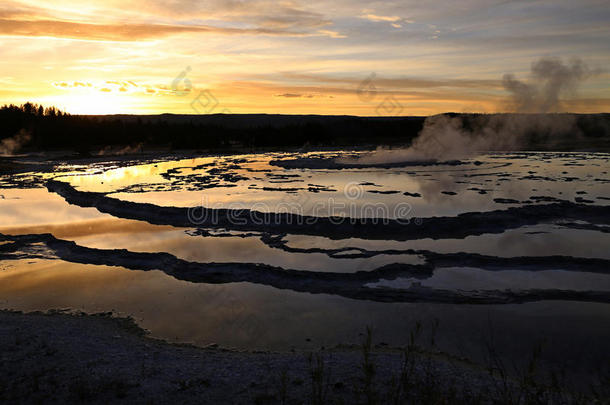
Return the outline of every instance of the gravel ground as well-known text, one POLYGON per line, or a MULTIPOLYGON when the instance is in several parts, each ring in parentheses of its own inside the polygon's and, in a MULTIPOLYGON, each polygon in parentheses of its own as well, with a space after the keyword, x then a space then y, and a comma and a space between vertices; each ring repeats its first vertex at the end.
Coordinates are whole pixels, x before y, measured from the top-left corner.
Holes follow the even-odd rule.
MULTIPOLYGON (((374 347, 372 358, 375 368, 372 388, 367 391, 363 370, 363 356, 361 347, 342 346, 312 354, 297 352, 280 353, 235 351, 216 347, 203 348, 185 345, 177 345, 150 338, 130 319, 116 318, 109 314, 86 315, 55 312, 26 314, 0 310, 0 403, 54 403, 61 402, 166 404, 171 403, 202 403, 219 404, 316 403, 316 399, 322 399, 322 403, 366 403, 372 392, 379 403, 385 403, 392 378, 396 377, 401 364, 401 354, 396 350, 378 346, 374 347), (322 368, 317 360, 322 359, 322 368)), ((423 375, 430 371, 434 376, 434 389, 442 392, 465 384, 475 390, 491 382, 484 371, 469 362, 437 354, 425 356, 425 360, 418 363, 417 372, 423 375)))

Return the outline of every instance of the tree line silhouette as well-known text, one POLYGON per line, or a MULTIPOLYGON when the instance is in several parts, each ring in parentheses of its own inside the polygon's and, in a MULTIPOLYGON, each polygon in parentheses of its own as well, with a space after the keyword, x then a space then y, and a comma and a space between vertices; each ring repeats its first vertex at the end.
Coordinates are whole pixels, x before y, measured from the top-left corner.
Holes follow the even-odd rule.
MULTIPOLYGON (((282 149, 306 146, 317 147, 371 146, 382 145, 408 145, 418 134, 423 127, 426 117, 370 117, 303 115, 235 114, 189 115, 162 114, 158 115, 71 115, 53 106, 47 107, 28 102, 22 105, 5 105, 0 108, 0 141, 13 138, 18 134, 28 134, 21 150, 73 150, 85 155, 98 152, 104 148, 128 146, 142 148, 197 149, 221 152, 227 151, 265 149, 282 149)), ((609 146, 608 138, 610 123, 610 114, 577 115, 577 126, 585 136, 595 140, 594 144, 609 146)), ((482 114, 460 114, 448 113, 453 116, 460 116, 465 124, 482 114)))
POLYGON ((20 131, 25 131, 31 136, 26 148, 37 150, 70 149, 83 153, 92 152, 101 147, 127 145, 142 145, 152 147, 167 147, 176 149, 193 148, 216 150, 228 150, 238 148, 273 148, 310 146, 333 146, 375 144, 379 143, 394 144, 407 142, 410 134, 416 136, 423 124, 424 117, 389 118, 338 116, 289 116, 258 114, 237 115, 233 114, 217 114, 208 116, 163 114, 154 116, 115 115, 105 116, 83 115, 70 115, 54 107, 45 107, 30 102, 19 106, 7 104, 0 108, 0 139, 12 137, 20 131))

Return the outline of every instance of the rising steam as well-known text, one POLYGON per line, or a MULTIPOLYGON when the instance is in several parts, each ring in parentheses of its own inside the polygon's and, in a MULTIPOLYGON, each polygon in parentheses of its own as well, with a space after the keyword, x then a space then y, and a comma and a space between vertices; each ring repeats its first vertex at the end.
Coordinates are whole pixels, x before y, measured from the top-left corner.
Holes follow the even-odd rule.
POLYGON ((505 74, 502 81, 504 87, 510 94, 510 99, 506 103, 511 110, 520 114, 464 115, 460 116, 442 115, 431 116, 426 119, 421 131, 408 149, 390 150, 381 148, 370 154, 356 159, 342 158, 337 163, 383 164, 410 161, 444 161, 471 157, 482 151, 502 151, 521 150, 527 146, 529 141, 534 138, 550 147, 563 135, 579 136, 580 132, 576 124, 576 116, 569 114, 545 114, 562 111, 562 96, 567 95, 574 95, 580 83, 598 72, 590 70, 585 63, 579 59, 574 59, 565 65, 562 60, 553 58, 542 58, 532 64, 530 77, 527 82, 519 80, 512 74, 505 74))
POLYGON ((512 98, 509 104, 512 110, 519 112, 536 113, 558 112, 562 111, 561 98, 564 94, 574 95, 579 84, 597 72, 591 71, 583 61, 577 58, 572 60, 568 64, 564 64, 562 60, 554 58, 542 58, 531 65, 531 80, 526 83, 515 78, 514 74, 505 74, 503 78, 503 87, 512 94, 512 98))
POLYGON ((138 143, 134 145, 128 145, 121 148, 114 148, 110 146, 107 146, 103 148, 96 153, 99 156, 120 156, 128 154, 138 153, 143 151, 143 143, 138 143))
POLYGON ((17 152, 26 144, 31 140, 31 134, 22 128, 17 134, 12 137, 6 138, 0 141, 0 155, 12 155, 17 152))

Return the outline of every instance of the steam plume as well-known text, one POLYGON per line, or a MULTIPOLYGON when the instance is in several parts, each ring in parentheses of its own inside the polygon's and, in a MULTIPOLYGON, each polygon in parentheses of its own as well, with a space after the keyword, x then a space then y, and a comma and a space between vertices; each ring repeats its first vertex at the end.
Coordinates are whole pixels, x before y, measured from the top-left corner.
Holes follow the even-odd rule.
POLYGON ((22 128, 17 134, 12 137, 7 138, 3 139, 0 143, 0 155, 12 155, 16 152, 20 150, 23 146, 31 140, 31 134, 22 128))
POLYGON ((562 94, 574 94, 579 84, 595 73, 581 60, 576 58, 565 65, 561 59, 553 58, 542 58, 531 65, 531 80, 527 83, 519 80, 512 74, 504 74, 503 79, 503 87, 513 95, 509 105, 514 110, 519 112, 536 113, 557 112, 562 111, 561 98, 562 94))
POLYGON ((356 159, 338 159, 339 163, 381 164, 408 161, 421 161, 434 160, 443 161, 470 157, 482 151, 502 151, 519 150, 525 148, 532 139, 551 148, 563 136, 579 137, 580 131, 576 124, 576 116, 571 114, 545 114, 562 111, 561 99, 564 94, 574 95, 580 83, 598 72, 591 70, 581 59, 574 59, 566 64, 559 58, 541 58, 531 65, 531 79, 527 82, 519 80, 512 74, 505 74, 503 78, 503 86, 510 94, 510 99, 506 102, 513 111, 526 114, 505 114, 452 116, 444 114, 428 117, 425 121, 421 131, 408 149, 396 150, 380 149, 366 156, 356 159))
POLYGON ((137 153, 143 151, 143 143, 138 143, 134 145, 128 145, 122 148, 118 149, 114 149, 110 146, 107 146, 97 152, 97 156, 121 156, 127 154, 137 153))

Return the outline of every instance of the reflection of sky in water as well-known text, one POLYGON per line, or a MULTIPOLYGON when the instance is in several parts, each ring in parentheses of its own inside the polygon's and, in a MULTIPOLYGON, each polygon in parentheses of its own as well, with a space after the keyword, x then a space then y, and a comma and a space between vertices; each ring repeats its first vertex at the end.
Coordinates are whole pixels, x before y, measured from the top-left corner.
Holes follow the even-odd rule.
POLYGON ((268 247, 258 238, 189 236, 183 230, 165 231, 154 230, 141 232, 136 236, 132 234, 114 234, 83 236, 69 239, 82 246, 105 249, 115 249, 124 248, 136 252, 167 252, 185 260, 197 262, 231 262, 262 263, 289 269, 294 269, 316 271, 351 272, 362 270, 372 270, 386 264, 401 262, 406 263, 418 263, 422 261, 416 256, 410 255, 389 256, 383 255, 368 259, 343 260, 330 258, 326 255, 318 253, 290 253, 268 247))
POLYGON ((603 233, 596 231, 569 229, 553 225, 538 225, 509 230, 499 234, 485 234, 478 236, 471 236, 461 239, 445 239, 433 240, 428 238, 403 242, 399 241, 383 241, 356 239, 331 240, 326 238, 300 235, 288 235, 286 239, 289 247, 300 248, 322 248, 326 249, 352 247, 370 250, 399 249, 431 250, 440 253, 450 253, 465 252, 504 257, 527 256, 541 256, 558 255, 610 259, 610 233, 603 233))
POLYGON ((138 165, 113 168, 96 174, 99 170, 89 172, 64 175, 58 178, 59 180, 68 181, 76 187, 83 190, 102 192, 108 192, 125 187, 130 185, 144 183, 171 183, 160 175, 170 169, 182 167, 195 166, 212 162, 216 159, 210 158, 198 158, 164 162, 160 162, 138 165))
MULTIPOLYGON (((74 206, 66 203, 64 199, 57 194, 49 193, 45 188, 34 188, 30 189, 1 189, 0 192, 5 198, 0 199, 0 228, 28 225, 63 224, 77 222, 95 218, 110 217, 109 215, 101 213, 94 208, 83 208, 74 206)), ((0 230, 0 234, 4 231, 0 230)))
MULTIPOLYGON (((393 304, 354 300, 321 294, 300 293, 247 283, 218 285, 196 284, 177 280, 159 271, 134 271, 121 268, 69 263, 58 260, 0 261, 0 307, 25 310, 73 308, 91 312, 112 310, 133 317, 156 336, 202 344, 216 342, 226 346, 287 348, 291 346, 308 347, 354 341, 366 325, 375 326, 379 340, 397 344, 406 341, 408 326, 417 319, 440 318, 442 327, 441 340, 454 352, 473 350, 473 340, 491 317, 505 334, 509 346, 532 338, 531 334, 545 331, 566 342, 593 337, 601 348, 610 336, 608 304, 541 302, 521 305, 485 306, 425 304, 393 304), (257 337, 252 328, 261 328, 265 332, 257 337), (454 340, 459 334, 465 342, 454 340)), ((299 208, 298 213, 328 215, 329 199, 336 207, 345 204, 346 211, 333 213, 359 216, 366 206, 381 203, 391 218, 397 205, 406 202, 413 208, 409 216, 440 216, 480 210, 504 209, 516 205, 495 203, 493 198, 510 198, 522 202, 533 196, 547 196, 573 201, 578 197, 594 201, 596 205, 608 205, 610 201, 597 197, 610 197, 608 154, 534 154, 490 155, 477 158, 483 164, 393 169, 326 170, 287 170, 267 164, 271 158, 294 156, 290 154, 197 158, 112 168, 65 166, 70 172, 59 177, 81 190, 107 192, 113 197, 134 201, 187 207, 199 205, 245 207, 273 211, 281 204, 299 208), (193 167, 210 164, 225 168, 211 181, 220 187, 202 188, 201 177, 209 175, 210 165, 194 171, 193 167), (312 184, 318 192, 300 190, 295 193, 261 190, 265 188, 308 188, 312 184), (344 188, 355 182, 357 199, 346 198, 344 188), (226 172, 249 178, 233 182, 222 178, 226 172), (402 195, 406 192, 422 194, 421 198, 402 195), (375 191, 400 191, 394 194, 369 193, 375 191), (131 192, 115 192, 129 187, 131 192)), ((44 188, 20 189, 0 189, 0 234, 52 234, 57 238, 73 241, 82 246, 103 249, 127 249, 134 252, 166 252, 188 261, 262 263, 293 269, 328 272, 367 271, 391 263, 420 263, 420 258, 408 255, 380 255, 365 259, 331 258, 322 253, 292 253, 269 247, 257 237, 190 236, 185 229, 111 217, 94 209, 74 206, 44 188)), ((305 248, 421 249, 441 253, 466 252, 505 257, 559 255, 609 259, 610 233, 566 228, 552 224, 526 227, 495 234, 438 240, 425 239, 403 242, 356 239, 332 240, 321 237, 286 235, 287 246, 305 248)), ((496 272, 456 267, 436 269, 429 279, 416 280, 426 286, 450 289, 562 288, 576 290, 610 290, 608 275, 555 271, 527 272, 516 269, 496 272)), ((401 278, 370 284, 389 287, 408 287, 413 280, 401 278)), ((577 358, 578 345, 571 353, 577 358)))
POLYGON ((393 280, 381 280, 375 283, 368 284, 369 287, 409 288, 413 283, 420 283, 424 286, 443 289, 471 290, 502 289, 568 289, 577 291, 598 290, 610 291, 610 281, 607 275, 592 273, 580 273, 557 270, 539 271, 535 272, 531 271, 508 270, 495 272, 472 268, 451 268, 439 268, 435 270, 432 277, 424 280, 401 278, 393 280))
POLYGON ((111 192, 113 197, 136 202, 147 202, 159 205, 188 207, 202 205, 217 207, 250 208, 260 211, 286 210, 309 215, 374 216, 383 213, 392 219, 403 214, 396 206, 407 203, 412 207, 407 217, 454 215, 462 212, 501 209, 507 205, 494 202, 494 198, 510 198, 522 202, 533 196, 544 196, 574 201, 578 196, 601 205, 610 204, 610 201, 597 197, 610 197, 610 176, 606 171, 610 157, 606 154, 563 154, 531 153, 514 155, 483 155, 465 165, 379 169, 371 168, 343 170, 289 170, 269 165, 267 161, 278 158, 289 158, 291 154, 267 154, 253 162, 241 162, 248 155, 222 158, 202 158, 163 162, 113 169, 98 175, 82 176, 70 176, 63 178, 81 190, 111 192), (245 177, 247 180, 227 181, 215 178, 216 187, 204 188, 189 176, 206 176, 213 167, 222 168, 221 173, 230 173, 245 177), (278 188, 306 188, 313 186, 326 188, 318 192, 299 190, 290 193, 274 190, 278 188), (172 176, 185 182, 178 186, 161 175, 173 169, 172 176), (403 195, 405 192, 422 194, 422 198, 403 195), (351 198, 345 196, 346 187, 352 191, 351 198), (195 170, 191 168, 207 164, 215 164, 195 170), (395 192, 391 194, 372 193, 370 191, 395 192), (125 187, 136 185, 127 192, 121 192, 125 187), (442 192, 458 193, 450 196, 442 192), (280 178, 284 175, 297 177, 280 178))
POLYGON ((519 305, 495 306, 482 306, 439 304, 392 304, 353 300, 328 295, 299 293, 246 283, 219 285, 194 284, 176 280, 159 271, 129 271, 122 268, 75 264, 56 261, 0 262, 0 303, 2 307, 28 311, 55 308, 72 308, 88 312, 114 311, 122 315, 130 315, 154 336, 174 341, 204 344, 218 343, 226 347, 290 349, 316 349, 322 346, 329 347, 337 343, 359 342, 365 325, 374 327, 375 341, 395 345, 404 344, 415 321, 437 318, 441 322, 437 337, 439 347, 452 353, 477 358, 484 354, 479 347, 482 337, 492 324, 504 353, 516 353, 524 357, 531 353, 532 343, 544 337, 553 337, 545 347, 545 353, 553 358, 580 364, 602 354, 610 335, 607 305, 569 302, 543 302, 519 305), (565 344, 570 344, 570 351, 565 350, 565 344))

